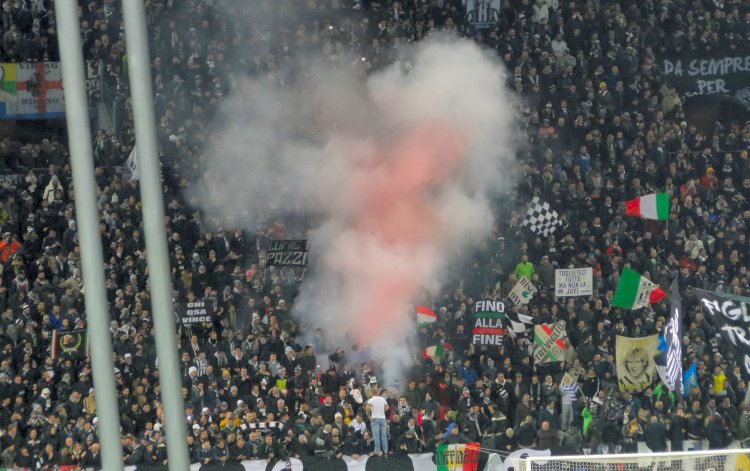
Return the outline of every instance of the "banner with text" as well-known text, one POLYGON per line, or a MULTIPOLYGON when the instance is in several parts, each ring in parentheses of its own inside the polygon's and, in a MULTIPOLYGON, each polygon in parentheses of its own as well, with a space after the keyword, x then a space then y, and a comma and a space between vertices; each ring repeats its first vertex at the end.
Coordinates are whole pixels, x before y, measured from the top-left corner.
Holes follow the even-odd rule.
POLYGON ((435 455, 435 462, 438 471, 451 471, 455 470, 470 471, 476 471, 479 461, 480 446, 479 443, 469 443, 465 444, 438 445, 435 455))
POLYGON ((274 240, 270 242, 266 252, 265 266, 294 266, 305 267, 308 253, 308 240, 274 240))
POLYGON ((750 107, 750 50, 745 49, 740 51, 701 53, 684 52, 677 57, 664 57, 661 61, 661 66, 667 81, 688 98, 700 95, 727 95, 738 99, 746 105, 750 107))
POLYGON ((522 276, 510 292, 508 297, 516 306, 527 304, 533 297, 536 293, 537 289, 529 279, 522 276))
POLYGON ((546 324, 535 325, 534 340, 535 345, 533 357, 535 364, 542 364, 552 362, 560 362, 565 359, 566 345, 563 339, 567 336, 566 329, 566 324, 563 320, 552 325, 546 324))
POLYGON ((0 63, 0 119, 49 119, 63 117, 65 110, 62 85, 61 68, 59 62, 45 62, 25 63, 0 63))
POLYGON ((474 308, 474 325, 472 331, 472 342, 476 345, 483 345, 502 346, 504 337, 506 330, 504 325, 505 313, 505 306, 502 301, 490 300, 482 300, 476 302, 474 308))
POLYGON ((587 296, 592 295, 593 291, 593 268, 588 268, 566 269, 555 269, 555 296, 560 297, 587 296))
POLYGON ((197 324, 215 321, 215 311, 213 306, 209 301, 200 301, 196 301, 180 303, 177 306, 177 311, 180 323, 187 327, 197 324))
POLYGON ((659 339, 657 334, 645 337, 635 338, 616 336, 616 369, 620 391, 632 393, 637 393, 649 388, 654 378, 656 365, 653 359, 658 352, 659 339))
POLYGON ((695 289, 696 293, 701 304, 703 313, 709 319, 722 335, 726 342, 731 345, 734 352, 735 359, 742 364, 746 372, 750 374, 750 298, 695 289))

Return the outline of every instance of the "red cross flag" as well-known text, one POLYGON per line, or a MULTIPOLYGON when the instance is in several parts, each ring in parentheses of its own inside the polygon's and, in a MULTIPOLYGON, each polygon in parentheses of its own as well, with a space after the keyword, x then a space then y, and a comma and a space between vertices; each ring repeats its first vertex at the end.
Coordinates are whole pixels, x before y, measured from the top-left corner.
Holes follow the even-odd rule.
POLYGON ((21 119, 46 119, 64 116, 65 109, 63 95, 60 62, 38 62, 36 63, 0 63, 0 118, 21 119))

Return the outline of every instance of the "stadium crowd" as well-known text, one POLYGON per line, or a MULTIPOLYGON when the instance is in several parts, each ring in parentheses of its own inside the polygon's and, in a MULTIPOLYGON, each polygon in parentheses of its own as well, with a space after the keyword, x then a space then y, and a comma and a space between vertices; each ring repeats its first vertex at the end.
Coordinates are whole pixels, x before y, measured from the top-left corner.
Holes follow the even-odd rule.
MULTIPOLYGON (((177 301, 204 299, 218 306, 216 323, 181 328, 181 366, 191 460, 199 463, 433 451, 438 443, 481 442, 484 448, 505 453, 524 447, 557 448, 595 453, 635 451, 641 441, 652 451, 681 450, 687 440, 716 449, 750 438, 747 375, 695 302, 694 287, 748 295, 748 229, 750 185, 750 123, 720 122, 706 134, 686 118, 680 94, 665 81, 656 53, 737 47, 750 38, 750 6, 740 0, 602 1, 503 0, 496 26, 475 32, 460 0, 258 0, 250 9, 241 0, 147 0, 171 264, 177 301), (419 329, 412 368, 400 388, 378 384, 378 365, 348 362, 342 346, 328 344, 322 330, 309 345, 299 343, 304 329, 289 316, 299 282, 292 271, 260 264, 260 251, 270 239, 307 238, 292 221, 270 217, 266 231, 251 235, 205 215, 181 193, 209 162, 210 120, 223 100, 248 76, 284 83, 310 50, 368 73, 398 60, 398 47, 444 32, 467 36, 496 52, 509 70, 508 85, 526 100, 517 122, 528 143, 518 157, 519 186, 497 202, 495 233, 457 268, 442 297, 420 301, 437 311, 438 322, 419 329), (641 337, 662 331, 669 308, 668 300, 634 312, 610 306, 619 271, 627 265, 667 289, 677 275, 685 303, 685 366, 698 362, 698 384, 682 401, 659 388, 636 394, 618 392, 613 336, 641 337), (507 340, 504 348, 476 348, 469 337, 473 300, 506 296, 521 275, 529 277, 540 290, 527 309, 538 322, 567 321, 568 347, 564 363, 535 366, 530 358, 531 333, 507 340), (546 239, 522 229, 523 206, 536 194, 559 210, 565 224, 546 239), (554 298, 554 268, 593 267, 595 293, 589 298, 554 298), (668 191, 672 200, 668 223, 623 217, 622 202, 655 191, 668 191), (421 358, 421 349, 445 341, 452 347, 443 358, 421 358), (580 388, 571 394, 558 387, 564 371, 572 373, 580 388), (388 401, 387 431, 379 416, 379 394, 388 401), (717 394, 714 379, 723 376, 726 386, 717 394), (584 407, 591 420, 583 434, 584 407)), ((0 466, 50 470, 53 465, 99 466, 95 391, 86 357, 51 353, 52 332, 85 326, 71 174, 64 145, 54 140, 21 143, 4 136, 0 151, 6 171, 25 173, 24 179, 2 184, 0 206, 2 283, 0 298, 0 466)), ((166 457, 137 182, 125 182, 113 168, 124 163, 133 144, 132 123, 124 123, 113 136, 100 130, 94 139, 103 248, 126 464, 163 463, 166 457)), ((5 0, 2 5, 2 61, 58 60, 52 1, 5 0)), ((117 1, 79 2, 85 58, 104 63, 105 77, 129 110, 123 25, 117 1)))

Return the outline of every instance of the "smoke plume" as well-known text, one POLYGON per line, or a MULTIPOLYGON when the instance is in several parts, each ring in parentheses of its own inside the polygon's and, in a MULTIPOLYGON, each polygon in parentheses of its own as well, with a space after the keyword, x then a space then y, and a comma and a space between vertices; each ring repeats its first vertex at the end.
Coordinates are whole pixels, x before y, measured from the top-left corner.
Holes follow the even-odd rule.
POLYGON ((310 235, 313 257, 293 314, 311 328, 322 327, 330 338, 346 349, 354 345, 366 350, 371 359, 382 364, 386 381, 395 379, 412 360, 407 340, 415 330, 411 305, 425 292, 436 293, 461 254, 490 233, 494 219, 487 199, 510 186, 516 142, 514 136, 514 97, 505 88, 505 72, 497 59, 467 41, 444 38, 421 43, 408 52, 408 58, 366 78, 358 66, 338 68, 315 62, 283 86, 272 80, 251 80, 229 98, 220 130, 216 132, 208 157, 209 167, 195 190, 207 213, 219 215, 222 220, 253 230, 279 216, 289 218, 308 217, 315 225, 310 235))

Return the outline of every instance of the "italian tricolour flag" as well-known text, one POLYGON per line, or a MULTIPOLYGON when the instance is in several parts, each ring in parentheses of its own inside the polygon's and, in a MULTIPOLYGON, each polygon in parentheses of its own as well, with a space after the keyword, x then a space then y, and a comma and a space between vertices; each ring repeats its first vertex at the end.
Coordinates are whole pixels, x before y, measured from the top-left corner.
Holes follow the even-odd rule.
POLYGON ((417 316, 417 323, 420 327, 429 325, 436 321, 436 315, 434 311, 427 307, 422 305, 417 305, 415 309, 417 316))
POLYGON ((478 462, 480 451, 480 443, 467 443, 465 444, 449 444, 438 445, 435 454, 435 463, 438 471, 476 471, 478 466, 478 462))
POLYGON ((446 351, 451 350, 452 346, 447 342, 442 342, 436 345, 430 346, 422 350, 421 354, 423 358, 435 358, 442 359, 445 355, 446 351))
POLYGON ((626 267, 622 271, 618 285, 612 301, 612 306, 630 309, 638 309, 657 302, 665 297, 665 292, 655 284, 638 273, 626 267))
POLYGON ((638 217, 646 219, 663 220, 667 220, 669 215, 669 193, 654 193, 631 200, 625 203, 626 208, 625 213, 626 215, 638 217))

